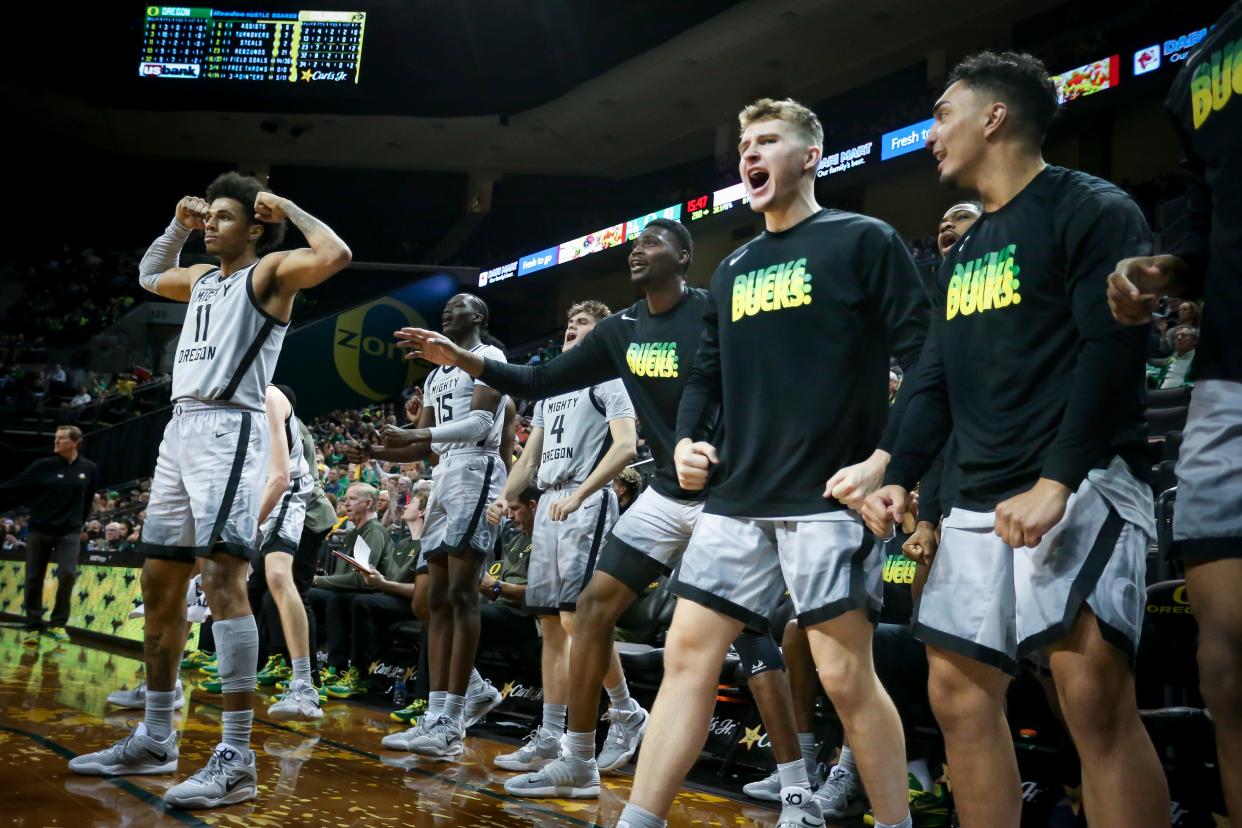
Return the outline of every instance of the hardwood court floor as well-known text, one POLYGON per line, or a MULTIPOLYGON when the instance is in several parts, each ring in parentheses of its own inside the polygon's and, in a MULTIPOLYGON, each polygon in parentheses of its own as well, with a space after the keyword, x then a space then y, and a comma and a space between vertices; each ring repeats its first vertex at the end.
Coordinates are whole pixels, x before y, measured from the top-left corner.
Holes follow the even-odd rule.
MULTIPOLYGON (((105 704, 108 692, 141 681, 141 663, 135 656, 71 642, 56 647, 47 639, 36 648, 22 646, 20 629, 0 627, 0 803, 0 825, 91 827, 100 826, 331 826, 414 826, 418 828, 457 826, 607 826, 614 825, 630 792, 630 776, 606 777, 600 800, 522 800, 506 795, 502 783, 509 774, 492 768, 493 756, 515 749, 512 744, 471 736, 462 761, 437 763, 381 748, 381 736, 401 728, 383 712, 347 702, 329 702, 321 723, 278 724, 265 718, 266 700, 257 710, 253 743, 258 759, 260 785, 258 802, 208 811, 165 811, 160 798, 166 788, 203 766, 219 737, 219 698, 199 691, 191 674, 184 674, 187 703, 175 720, 182 733, 180 770, 178 776, 139 776, 111 779, 73 775, 65 766, 70 757, 109 745, 131 727, 141 711, 120 711, 105 704)), ((776 811, 702 792, 682 790, 670 816, 670 825, 772 826, 776 811)))

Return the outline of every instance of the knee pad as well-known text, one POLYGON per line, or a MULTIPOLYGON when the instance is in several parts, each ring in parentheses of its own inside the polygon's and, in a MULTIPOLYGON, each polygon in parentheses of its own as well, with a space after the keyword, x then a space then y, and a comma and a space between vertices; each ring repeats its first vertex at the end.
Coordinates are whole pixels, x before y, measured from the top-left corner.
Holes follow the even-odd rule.
POLYGON ((218 672, 223 693, 253 692, 256 688, 258 648, 258 631, 253 615, 225 620, 215 620, 213 630, 218 658, 218 672))
POLYGON ((785 670, 785 664, 779 648, 770 635, 744 632, 734 641, 733 645, 739 656, 743 669, 743 675, 749 678, 770 670, 785 670))

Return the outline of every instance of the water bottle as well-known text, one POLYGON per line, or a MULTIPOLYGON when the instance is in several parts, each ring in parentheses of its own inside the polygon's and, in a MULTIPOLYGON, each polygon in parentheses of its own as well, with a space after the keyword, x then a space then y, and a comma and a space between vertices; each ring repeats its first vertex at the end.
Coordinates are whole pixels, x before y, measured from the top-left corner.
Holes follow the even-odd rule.
POLYGON ((399 709, 406 707, 408 702, 408 693, 407 684, 403 676, 398 676, 393 685, 393 701, 399 709))

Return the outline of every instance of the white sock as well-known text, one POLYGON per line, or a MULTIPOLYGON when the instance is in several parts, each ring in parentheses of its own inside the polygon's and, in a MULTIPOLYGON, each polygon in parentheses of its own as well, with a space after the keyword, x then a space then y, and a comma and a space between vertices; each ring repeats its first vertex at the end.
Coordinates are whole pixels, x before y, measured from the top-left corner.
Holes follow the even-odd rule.
POLYGON ((928 762, 924 759, 921 758, 912 760, 907 763, 908 773, 914 776, 922 787, 922 791, 931 792, 934 788, 934 782, 931 777, 928 762))
POLYGON ((667 825, 666 821, 634 804, 626 804, 618 821, 617 828, 663 828, 667 825))
POLYGON ((158 741, 165 741, 172 732, 172 722, 174 707, 175 690, 169 691, 153 691, 148 689, 145 695, 145 711, 144 720, 147 732, 150 737, 158 741))
POLYGON ((465 696, 457 695, 450 693, 446 693, 444 697, 444 705, 442 717, 448 717, 460 726, 463 722, 464 716, 465 696))
POLYGON ((467 690, 466 697, 474 696, 482 692, 485 686, 485 682, 480 673, 476 669, 472 669, 467 690))
POLYGON ((847 745, 843 745, 840 753, 840 757, 837 764, 851 773, 857 775, 857 770, 851 748, 847 745))
POLYGON ((805 762, 810 766, 814 766, 816 762, 817 748, 815 734, 811 732, 799 732, 797 736, 802 756, 805 762))
POLYGON ((912 816, 908 814, 903 820, 897 823, 890 824, 877 821, 875 823, 875 828, 913 828, 912 816))
POLYGON ((221 742, 242 751, 246 751, 249 747, 254 714, 252 709, 242 711, 222 711, 222 731, 221 742))
POLYGON ((567 731, 563 738, 563 745, 570 755, 585 761, 595 760, 595 741, 596 735, 595 731, 583 732, 567 731))
POLYGON ((311 682, 311 675, 310 660, 309 656, 300 657, 292 659, 292 664, 293 678, 295 681, 300 680, 311 682))
POLYGON ((606 688, 610 701, 610 706, 620 711, 627 711, 631 712, 637 708, 629 693, 628 686, 626 681, 623 676, 621 680, 616 686, 606 688))
POLYGON ((791 762, 778 764, 777 768, 782 788, 793 786, 807 790, 811 789, 805 760, 799 759, 791 762))
POLYGON ((446 691, 430 691, 426 713, 429 721, 434 721, 443 713, 446 691))
POLYGON ((543 703, 543 727, 555 737, 559 738, 565 735, 567 719, 567 705, 543 703))

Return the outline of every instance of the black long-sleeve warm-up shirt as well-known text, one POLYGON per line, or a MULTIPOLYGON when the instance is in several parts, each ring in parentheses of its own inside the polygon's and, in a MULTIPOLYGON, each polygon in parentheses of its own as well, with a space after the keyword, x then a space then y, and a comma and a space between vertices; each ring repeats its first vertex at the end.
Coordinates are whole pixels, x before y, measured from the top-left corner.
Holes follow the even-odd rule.
POLYGON ((65 534, 75 531, 80 531, 90 513, 97 484, 97 466, 80 454, 71 464, 58 455, 37 460, 16 476, 0 485, 9 497, 18 492, 29 493, 30 525, 31 530, 53 534, 65 534))
MULTIPOLYGON (((527 399, 544 399, 620 377, 632 401, 645 438, 652 449, 656 470, 652 485, 663 495, 680 499, 700 500, 704 493, 681 490, 672 459, 677 409, 701 340, 704 313, 709 301, 706 290, 686 287, 681 299, 672 309, 660 314, 652 314, 645 299, 600 321, 588 336, 544 366, 518 366, 487 359, 480 380, 497 390, 527 399)), ((709 428, 714 425, 715 411, 704 417, 709 428)))
POLYGON ((890 414, 887 388, 890 354, 907 370, 917 361, 927 327, 928 305, 917 269, 902 239, 884 222, 857 214, 823 209, 783 232, 764 232, 724 259, 712 277, 703 340, 677 417, 678 438, 702 439, 718 403, 724 438, 717 443, 719 461, 705 506, 707 512, 742 517, 794 517, 841 509, 841 503, 821 497, 827 480, 839 469, 866 459, 879 447, 888 449, 897 432, 884 426, 901 421, 906 395, 902 388, 890 414))
POLYGON ((1140 211, 1126 194, 1108 182, 1080 172, 1049 165, 1001 209, 984 214, 957 243, 940 269, 931 325, 886 481, 910 488, 922 477, 952 430, 956 438, 958 472, 954 502, 941 503, 945 514, 955 505, 986 511, 1045 477, 1076 490, 1088 472, 1121 455, 1137 472, 1143 470, 1144 329, 1119 326, 1106 305, 1107 278, 1121 258, 1151 253, 1151 233, 1140 211))
POLYGON ((1235 2, 1192 54, 1173 83, 1166 104, 1183 143, 1187 159, 1183 166, 1188 186, 1189 215, 1178 242, 1168 251, 1183 258, 1189 265, 1191 281, 1187 295, 1204 299, 1203 317, 1192 373, 1193 378, 1242 381, 1242 340, 1235 327, 1242 318, 1242 183, 1242 72, 1238 69, 1242 58, 1242 2, 1235 2))

